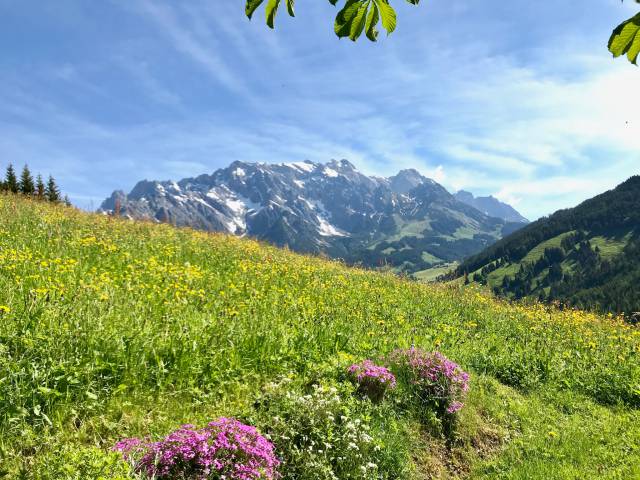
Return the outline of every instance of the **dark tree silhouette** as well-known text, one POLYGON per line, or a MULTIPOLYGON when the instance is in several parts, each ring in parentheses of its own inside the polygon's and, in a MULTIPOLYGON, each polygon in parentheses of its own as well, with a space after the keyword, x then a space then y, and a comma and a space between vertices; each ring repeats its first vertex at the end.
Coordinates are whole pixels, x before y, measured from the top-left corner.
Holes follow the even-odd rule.
POLYGON ((19 187, 16 175, 12 164, 9 164, 7 168, 6 173, 5 185, 6 191, 13 193, 18 193, 19 187))
POLYGON ((43 180, 41 175, 39 174, 38 173, 36 180, 35 193, 36 197, 40 200, 44 200, 45 198, 46 191, 46 187, 43 180))
POLYGON ((53 177, 49 176, 46 188, 46 193, 45 195, 48 201, 56 203, 61 201, 61 195, 58 187, 53 177))
POLYGON ((33 178, 31 173, 27 165, 25 165, 22 171, 21 177, 19 185, 19 190, 21 194, 32 196, 35 192, 35 187, 33 178))

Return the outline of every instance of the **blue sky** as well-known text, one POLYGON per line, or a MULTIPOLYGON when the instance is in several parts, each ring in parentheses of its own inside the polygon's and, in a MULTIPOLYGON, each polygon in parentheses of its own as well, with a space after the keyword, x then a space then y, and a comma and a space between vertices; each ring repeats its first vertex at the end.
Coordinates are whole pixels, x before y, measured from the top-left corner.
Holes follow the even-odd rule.
POLYGON ((273 162, 348 158, 367 174, 390 175, 402 168, 414 167, 454 191, 463 188, 478 194, 492 194, 514 205, 530 219, 571 206, 640 172, 640 70, 624 60, 612 61, 605 45, 612 28, 637 10, 637 4, 615 0, 584 0, 580 2, 467 0, 456 2, 423 1, 417 8, 397 0, 398 31, 375 44, 336 39, 332 27, 336 9, 325 0, 298 1, 296 20, 280 15, 275 32, 264 26, 261 9, 251 23, 244 16, 242 0, 153 1, 149 0, 58 0, 54 2, 0 0, 0 165, 28 163, 33 171, 52 172, 77 206, 96 207, 114 189, 128 190, 140 179, 176 179, 212 171, 235 160, 273 162))

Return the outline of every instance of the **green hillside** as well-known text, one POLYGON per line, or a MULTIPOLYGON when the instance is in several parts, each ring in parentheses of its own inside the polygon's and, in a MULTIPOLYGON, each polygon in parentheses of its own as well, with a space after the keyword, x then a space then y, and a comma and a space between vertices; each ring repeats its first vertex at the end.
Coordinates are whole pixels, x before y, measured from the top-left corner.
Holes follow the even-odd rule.
POLYGON ((636 175, 612 190, 587 201, 572 209, 562 210, 548 217, 543 218, 506 237, 479 254, 466 259, 456 270, 457 277, 467 274, 470 280, 489 286, 497 294, 516 299, 528 297, 547 302, 557 301, 567 305, 616 313, 626 312, 629 316, 640 310, 640 177, 636 175))
MULTIPOLYGON (((96 215, 10 196, 0 196, 0 478, 21 479, 147 478, 110 449, 126 436, 159 440, 185 423, 201 426, 221 417, 232 417, 259 430, 273 445, 281 479, 511 479, 640 478, 640 330, 619 320, 573 310, 555 310, 539 304, 523 305, 499 301, 474 288, 419 284, 389 275, 347 268, 340 263, 292 254, 254 241, 96 215), (397 350, 414 346, 427 352, 438 351, 470 374, 468 393, 456 392, 464 406, 442 411, 453 391, 435 394, 430 383, 411 381, 411 370, 402 370, 397 350), (368 359, 390 368, 398 379, 397 387, 372 401, 347 372, 349 365, 368 359)), ((603 251, 616 249, 602 236, 603 251)))

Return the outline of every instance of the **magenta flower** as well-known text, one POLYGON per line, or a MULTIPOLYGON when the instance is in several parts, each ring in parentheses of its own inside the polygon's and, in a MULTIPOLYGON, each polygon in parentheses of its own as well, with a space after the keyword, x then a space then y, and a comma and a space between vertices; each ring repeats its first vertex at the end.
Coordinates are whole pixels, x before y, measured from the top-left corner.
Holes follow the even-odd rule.
POLYGON ((450 360, 439 352, 428 352, 413 347, 405 350, 395 350, 390 357, 390 362, 414 385, 420 398, 424 401, 436 403, 440 408, 442 413, 454 414, 460 410, 464 405, 461 401, 469 390, 469 375, 456 363, 450 360))
POLYGON ((385 367, 376 365, 370 360, 365 360, 360 363, 351 365, 347 371, 350 378, 354 383, 358 385, 358 390, 363 394, 369 397, 372 401, 377 402, 381 401, 387 389, 392 389, 396 387, 396 377, 385 367))
POLYGON ((220 418, 200 430, 191 425, 185 425, 170 434, 162 440, 157 442, 132 438, 121 440, 112 449, 121 452, 126 460, 132 462, 136 472, 158 480, 178 478, 202 480, 223 478, 231 480, 273 480, 278 478, 277 469, 279 462, 274 453, 274 446, 253 427, 241 423, 234 419, 220 418))

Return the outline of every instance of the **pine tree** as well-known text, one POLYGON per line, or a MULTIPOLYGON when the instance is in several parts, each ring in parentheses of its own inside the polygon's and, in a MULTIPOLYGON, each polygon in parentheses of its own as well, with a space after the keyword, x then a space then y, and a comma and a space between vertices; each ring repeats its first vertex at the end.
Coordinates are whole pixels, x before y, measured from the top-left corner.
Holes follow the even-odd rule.
POLYGON ((45 195, 47 200, 51 202, 57 203, 61 200, 60 196, 60 192, 57 186, 53 177, 49 176, 45 195))
POLYGON ((27 164, 25 165, 22 171, 21 177, 19 185, 20 193, 31 196, 35 193, 34 181, 30 171, 27 164))
POLYGON ((67 194, 66 196, 65 194, 64 199, 64 203, 67 207, 71 207, 72 205, 72 204, 67 194))
POLYGON ((46 188, 41 175, 39 173, 37 176, 36 182, 35 193, 38 199, 40 200, 44 200, 46 192, 46 188))
POLYGON ((5 186, 6 190, 12 193, 18 193, 19 187, 16 175, 12 164, 9 164, 6 171, 6 175, 5 186))

